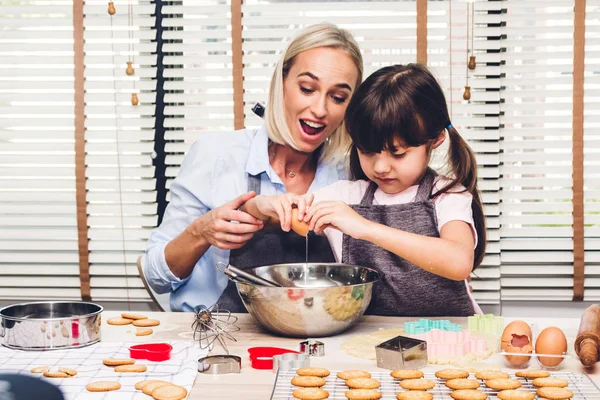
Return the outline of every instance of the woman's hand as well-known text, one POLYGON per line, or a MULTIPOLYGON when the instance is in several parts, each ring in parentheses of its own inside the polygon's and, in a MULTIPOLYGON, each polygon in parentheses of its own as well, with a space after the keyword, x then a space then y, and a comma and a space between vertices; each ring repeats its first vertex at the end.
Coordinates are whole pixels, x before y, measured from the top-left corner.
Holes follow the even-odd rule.
POLYGON ((345 203, 340 201, 327 201, 320 202, 310 207, 304 220, 309 223, 309 228, 318 234, 322 233, 324 229, 331 227, 336 229, 356 239, 360 239, 364 233, 370 221, 361 216, 345 203))
POLYGON ((237 210, 247 201, 255 196, 256 192, 250 192, 240 196, 233 200, 217 208, 213 209, 204 215, 195 220, 187 229, 196 237, 203 239, 211 245, 224 250, 230 250, 240 248, 253 237, 254 233, 262 229, 264 225, 261 220, 243 211, 237 210))
POLYGON ((260 213, 274 220, 278 220, 282 230, 287 232, 291 229, 292 209, 295 204, 298 209, 298 219, 302 220, 305 214, 306 208, 311 205, 314 197, 312 194, 300 195, 289 193, 286 194, 273 196, 257 196, 254 201, 255 206, 260 213))

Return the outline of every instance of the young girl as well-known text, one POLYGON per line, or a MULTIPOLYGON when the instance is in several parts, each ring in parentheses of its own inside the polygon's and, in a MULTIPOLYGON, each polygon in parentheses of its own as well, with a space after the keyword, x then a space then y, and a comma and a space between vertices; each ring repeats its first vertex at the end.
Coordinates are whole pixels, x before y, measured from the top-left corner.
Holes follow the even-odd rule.
POLYGON ((477 187, 477 168, 474 154, 451 123, 443 91, 427 68, 418 64, 387 66, 372 74, 357 90, 346 111, 345 123, 353 142, 350 155, 350 167, 354 181, 340 181, 309 195, 259 196, 249 201, 243 208, 263 220, 279 220, 283 230, 290 231, 292 205, 298 205, 298 219, 303 219, 316 233, 325 232, 338 262, 371 267, 384 272, 383 280, 375 290, 367 313, 381 315, 426 316, 467 316, 480 311, 469 292, 465 280, 474 268, 480 265, 485 252, 486 234, 482 204, 477 187), (446 138, 446 131, 450 140, 448 163, 452 172, 449 178, 439 175, 428 167, 433 149, 439 147, 446 138))

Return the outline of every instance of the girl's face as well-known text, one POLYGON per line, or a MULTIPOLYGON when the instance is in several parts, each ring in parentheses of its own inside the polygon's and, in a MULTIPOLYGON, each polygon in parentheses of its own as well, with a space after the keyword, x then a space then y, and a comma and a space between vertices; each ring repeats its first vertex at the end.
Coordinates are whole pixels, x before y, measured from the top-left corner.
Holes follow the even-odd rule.
POLYGON ((387 194, 394 194, 399 193, 414 185, 418 184, 423 176, 429 163, 431 151, 441 145, 445 139, 445 135, 443 132, 434 142, 414 147, 403 147, 398 140, 394 142, 395 151, 385 150, 379 153, 364 153, 358 150, 358 154, 361 167, 365 174, 371 181, 375 182, 382 191, 387 194))
POLYGON ((322 144, 338 127, 341 123, 358 78, 358 71, 351 57, 344 50, 333 48, 321 47, 308 50, 297 55, 284 81, 284 96, 286 120, 292 136, 302 152, 311 153, 322 144))

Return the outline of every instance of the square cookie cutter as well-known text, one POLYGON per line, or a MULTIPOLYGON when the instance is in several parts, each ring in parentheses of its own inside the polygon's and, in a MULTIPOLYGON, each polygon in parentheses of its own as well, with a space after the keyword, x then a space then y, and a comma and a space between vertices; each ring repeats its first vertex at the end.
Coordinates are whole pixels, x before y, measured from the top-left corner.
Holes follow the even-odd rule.
POLYGON ((428 365, 427 346, 427 342, 422 340, 412 338, 403 336, 398 336, 376 346, 376 351, 377 367, 391 370, 400 369, 416 369, 428 365))

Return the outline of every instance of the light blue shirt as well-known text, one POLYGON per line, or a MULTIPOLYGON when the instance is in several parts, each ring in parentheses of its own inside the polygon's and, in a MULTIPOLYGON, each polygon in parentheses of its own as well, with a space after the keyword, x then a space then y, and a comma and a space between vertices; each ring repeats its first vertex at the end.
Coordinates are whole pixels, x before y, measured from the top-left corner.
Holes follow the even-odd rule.
MULTIPOLYGON (((166 262, 164 251, 168 242, 176 237, 197 218, 247 192, 248 186, 247 174, 260 175, 261 181, 261 194, 268 195, 282 194, 286 192, 284 184, 269 164, 268 149, 268 136, 265 125, 257 129, 251 129, 215 134, 206 134, 199 137, 190 149, 182 164, 178 175, 170 187, 170 202, 167 207, 161 225, 154 231, 149 239, 143 268, 148 284, 158 293, 171 292, 170 303, 172 311, 192 311, 194 307, 200 304, 210 306, 216 302, 226 287, 229 278, 215 268, 218 262, 228 262, 230 251, 211 246, 196 264, 191 275, 185 279, 180 279, 171 272, 166 262)), ((339 167, 321 163, 317 167, 316 174, 309 191, 310 192, 347 177, 347 173, 339 167)))

